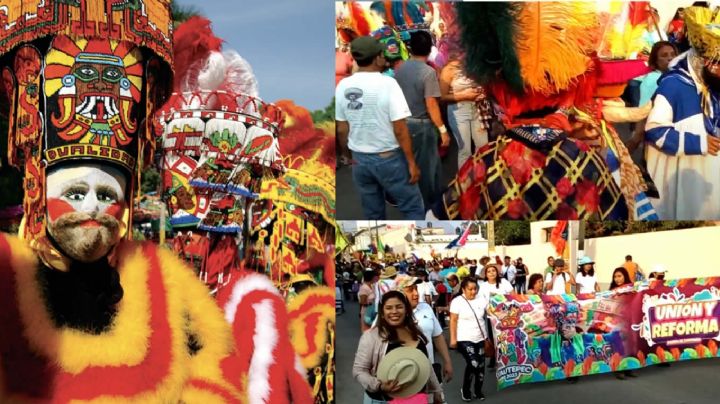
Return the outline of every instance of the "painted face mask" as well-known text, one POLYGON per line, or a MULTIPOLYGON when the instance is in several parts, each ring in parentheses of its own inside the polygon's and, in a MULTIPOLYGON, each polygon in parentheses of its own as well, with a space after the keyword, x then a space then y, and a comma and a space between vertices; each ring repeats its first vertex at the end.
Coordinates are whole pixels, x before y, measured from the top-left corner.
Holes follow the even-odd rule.
POLYGON ((108 254, 111 248, 118 242, 121 235, 125 233, 128 210, 125 199, 126 177, 116 168, 93 165, 77 165, 50 171, 47 180, 47 203, 48 231, 62 251, 71 258, 83 262, 93 262, 108 254))
MULTIPOLYGON (((70 231, 64 215, 55 216, 61 199, 77 212, 84 210, 78 200, 66 199, 62 189, 80 166, 93 167, 95 174, 88 171, 78 176, 75 192, 85 186, 87 194, 75 193, 74 198, 96 198, 90 178, 105 172, 105 185, 112 181, 118 203, 132 200, 135 186, 139 183, 140 162, 153 154, 154 140, 147 117, 152 115, 168 94, 172 61, 172 25, 167 1, 163 0, 143 0, 136 2, 104 2, 47 0, 37 1, 4 0, 0 12, 0 68, 2 75, 0 91, 6 99, 9 145, 8 160, 10 164, 24 171, 24 219, 19 232, 48 266, 62 270, 69 267, 69 258, 86 260, 96 258, 68 245, 58 246, 63 243, 78 243, 78 239, 58 240, 60 232, 68 237, 89 236, 91 227, 86 223, 82 230, 70 231), (45 177, 49 172, 54 176, 50 181, 45 177)), ((104 242, 117 241, 127 233, 132 205, 117 207, 118 212, 108 215, 121 222, 112 225, 99 219, 94 239, 104 242)), ((105 202, 97 199, 100 207, 105 202)))

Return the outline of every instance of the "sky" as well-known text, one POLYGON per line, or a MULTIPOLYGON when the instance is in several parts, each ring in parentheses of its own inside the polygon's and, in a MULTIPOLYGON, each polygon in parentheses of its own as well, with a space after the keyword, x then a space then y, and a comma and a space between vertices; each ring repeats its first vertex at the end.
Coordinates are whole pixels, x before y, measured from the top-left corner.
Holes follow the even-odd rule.
POLYGON ((192 6, 211 21, 215 34, 226 41, 223 49, 234 49, 251 64, 259 84, 260 97, 265 101, 274 102, 281 99, 289 99, 311 111, 324 108, 329 105, 334 94, 334 3, 327 0, 300 1, 296 0, 269 0, 261 1, 239 0, 175 0, 183 6, 192 6))

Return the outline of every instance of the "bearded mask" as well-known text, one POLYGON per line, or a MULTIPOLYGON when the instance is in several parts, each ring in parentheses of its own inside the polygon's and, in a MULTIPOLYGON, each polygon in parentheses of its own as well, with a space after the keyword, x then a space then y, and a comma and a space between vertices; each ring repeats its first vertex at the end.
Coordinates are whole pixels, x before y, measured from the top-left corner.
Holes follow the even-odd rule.
POLYGON ((2 76, 1 92, 10 107, 7 113, 9 120, 9 163, 25 171, 24 217, 20 232, 47 265, 59 269, 68 268, 68 259, 91 262, 109 253, 114 245, 129 232, 134 187, 139 183, 142 160, 152 155, 154 140, 146 117, 151 116, 167 95, 170 86, 171 44, 171 22, 168 0, 141 0, 116 4, 87 0, 69 3, 57 0, 30 1, 8 0, 0 10, 0 65, 2 76))

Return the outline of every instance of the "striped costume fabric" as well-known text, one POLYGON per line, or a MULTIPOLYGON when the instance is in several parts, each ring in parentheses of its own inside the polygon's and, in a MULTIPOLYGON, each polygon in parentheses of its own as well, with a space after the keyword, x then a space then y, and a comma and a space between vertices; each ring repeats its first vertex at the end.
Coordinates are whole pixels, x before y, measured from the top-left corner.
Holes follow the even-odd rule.
POLYGON ((235 299, 228 308, 233 314, 225 314, 209 296, 206 289, 171 252, 149 243, 122 242, 118 247, 118 273, 124 294, 110 328, 97 334, 68 327, 56 328, 46 307, 37 274, 39 267, 38 258, 23 240, 0 234, 0 324, 0 402, 47 402, 51 403, 122 402, 164 403, 169 402, 258 403, 312 403, 311 391, 305 379, 305 372, 290 343, 285 304, 269 280, 254 274, 236 281, 235 290, 243 290, 242 299, 235 299), (194 350, 188 347, 191 337, 196 341, 194 350))

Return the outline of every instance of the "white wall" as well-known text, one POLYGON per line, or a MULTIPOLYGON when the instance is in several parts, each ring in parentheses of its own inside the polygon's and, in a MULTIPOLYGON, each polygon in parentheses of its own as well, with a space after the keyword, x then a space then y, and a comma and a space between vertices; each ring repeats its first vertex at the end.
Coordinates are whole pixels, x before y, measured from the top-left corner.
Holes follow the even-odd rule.
MULTIPOLYGON (((720 249, 717 244, 720 239, 720 225, 690 229, 656 232, 598 238, 585 240, 585 254, 594 259, 596 272, 599 282, 606 287, 609 283, 613 270, 624 262, 625 255, 630 254, 647 276, 655 265, 662 264, 668 271, 666 279, 714 276, 720 276, 720 249)), ((532 273, 541 273, 547 265, 546 262, 547 256, 556 255, 551 243, 540 243, 533 240, 533 244, 518 246, 497 246, 496 251, 500 256, 509 255, 514 258, 520 256, 532 273)), ((575 269, 576 265, 570 267, 575 269)))

